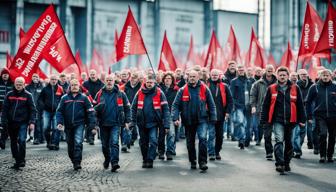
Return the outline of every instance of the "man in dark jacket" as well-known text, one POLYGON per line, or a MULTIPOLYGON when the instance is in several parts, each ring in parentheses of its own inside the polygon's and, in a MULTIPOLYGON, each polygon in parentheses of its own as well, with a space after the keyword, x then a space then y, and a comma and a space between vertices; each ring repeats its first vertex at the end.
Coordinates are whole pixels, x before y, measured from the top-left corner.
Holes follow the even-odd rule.
POLYGON ((60 131, 57 129, 56 124, 56 110, 63 94, 63 90, 61 86, 57 84, 58 80, 58 76, 54 74, 50 76, 50 81, 48 85, 42 89, 40 96, 39 94, 38 103, 39 109, 42 111, 43 115, 43 130, 47 143, 47 147, 51 150, 59 150, 60 135, 60 131))
MULTIPOLYGON (((6 68, 4 68, 1 72, 0 77, 1 75, 0 82, 0 112, 2 109, 3 102, 7 93, 13 89, 13 84, 10 78, 9 74, 9 70, 6 68)), ((3 130, 0 130, 1 137, 0 138, 0 147, 1 149, 5 149, 5 147, 6 141, 8 137, 8 133, 7 129, 4 128, 3 130)))
POLYGON ((238 66, 238 77, 231 81, 230 89, 232 94, 234 106, 233 104, 233 118, 232 120, 234 124, 234 136, 237 138, 240 149, 244 149, 245 145, 248 148, 250 140, 250 118, 251 120, 250 111, 251 111, 250 106, 249 97, 251 88, 253 82, 249 80, 246 76, 245 71, 245 66, 238 66))
POLYGON ((168 133, 170 126, 170 114, 168 105, 167 100, 163 92, 155 84, 155 75, 147 75, 145 85, 139 91, 135 97, 133 101, 131 110, 132 124, 133 128, 136 124, 139 129, 140 140, 139 142, 143 159, 143 168, 153 168, 153 162, 156 156, 156 152, 158 143, 157 139, 158 137, 158 129, 165 129, 168 133))
POLYGON ((335 136, 336 128, 335 130, 336 118, 336 84, 332 82, 332 73, 329 69, 324 69, 321 73, 321 79, 315 84, 310 87, 306 100, 306 109, 309 123, 312 123, 314 118, 316 122, 316 127, 314 131, 319 136, 319 140, 318 144, 320 155, 320 163, 325 163, 326 159, 330 162, 334 162, 333 157, 335 145, 335 136), (327 142, 327 135, 328 137, 328 145, 327 142))
MULTIPOLYGON (((95 98, 96 95, 99 90, 103 87, 104 87, 104 83, 97 77, 97 72, 94 70, 90 70, 89 75, 89 79, 83 83, 83 87, 87 89, 89 92, 92 98, 95 98)), ((90 145, 94 145, 94 136, 91 131, 86 130, 85 133, 85 137, 87 141, 90 145)))
POLYGON ((208 124, 211 123, 213 124, 217 121, 216 108, 213 98, 210 91, 206 85, 200 81, 200 73, 192 69, 189 74, 188 80, 188 84, 181 88, 178 92, 172 106, 172 115, 174 123, 177 127, 180 123, 179 119, 181 112, 181 117, 182 123, 185 127, 187 141, 187 145, 189 160, 191 164, 191 169, 196 169, 196 159, 195 138, 197 133, 199 141, 199 150, 198 157, 199 168, 204 171, 208 169, 207 162, 207 134, 208 124))
POLYGON ((220 151, 222 149, 223 139, 223 134, 224 128, 223 130, 224 121, 228 120, 231 112, 233 103, 231 94, 230 90, 226 84, 220 81, 219 76, 220 71, 216 69, 213 69, 210 74, 209 88, 213 97, 216 107, 217 120, 215 124, 209 124, 209 137, 208 144, 209 160, 221 160, 220 151))
POLYGON ((65 93, 68 91, 69 87, 69 83, 67 81, 67 77, 65 73, 61 73, 59 77, 59 79, 58 83, 63 89, 65 93))
POLYGON ((111 171, 114 172, 121 167, 119 165, 119 137, 121 128, 129 129, 130 117, 130 104, 125 93, 119 90, 118 86, 115 83, 114 75, 107 75, 105 79, 105 87, 100 90, 97 94, 95 99, 97 103, 95 107, 99 124, 101 131, 102 150, 105 158, 103 165, 106 170, 111 162, 111 171))
POLYGON ((36 122, 34 132, 34 140, 33 144, 36 145, 37 145, 44 142, 44 139, 42 125, 41 121, 42 119, 42 112, 39 108, 38 103, 39 94, 40 95, 43 88, 43 86, 41 82, 40 81, 39 75, 36 73, 35 72, 32 76, 32 81, 26 88, 27 91, 31 93, 35 104, 36 104, 37 114, 36 122))
POLYGON ((291 140, 292 138, 292 129, 299 124, 299 126, 305 126, 306 117, 301 93, 300 89, 297 85, 293 84, 289 81, 289 72, 288 68, 284 67, 279 67, 277 71, 277 83, 269 86, 262 106, 261 121, 260 119, 261 124, 267 124, 267 126, 273 126, 276 144, 274 146, 274 150, 276 162, 275 164, 276 170, 282 174, 286 171, 290 171, 290 161, 293 153, 291 140))
POLYGON ((264 135, 265 144, 266 158, 270 161, 273 157, 272 132, 272 127, 267 126, 265 127, 259 124, 260 120, 261 107, 265 97, 268 86, 275 83, 276 81, 276 77, 274 74, 274 69, 273 65, 267 65, 265 69, 265 73, 260 80, 256 81, 252 86, 250 94, 250 102, 252 109, 251 108, 252 118, 252 125, 253 129, 251 130, 258 130, 254 132, 257 138, 257 140, 256 145, 260 145, 263 135, 264 135), (256 132, 257 132, 259 133, 257 135, 256 132))
MULTIPOLYGON (((174 125, 172 121, 170 123, 170 128, 166 139, 166 134, 164 130, 161 129, 159 132, 159 137, 158 141, 159 143, 158 145, 159 159, 164 159, 164 155, 166 147, 165 146, 165 138, 166 140, 167 148, 166 152, 167 160, 173 160, 173 155, 177 154, 176 153, 176 140, 175 135, 177 132, 178 127, 174 125)), ((160 86, 162 91, 163 91, 167 99, 169 108, 171 111, 172 107, 172 104, 176 96, 179 87, 175 85, 175 79, 173 73, 169 72, 165 73, 162 80, 163 82, 160 86)))
POLYGON ((27 131, 28 125, 30 130, 34 130, 36 115, 36 110, 34 102, 32 96, 29 92, 24 89, 25 80, 21 77, 15 78, 15 88, 10 92, 6 96, 3 105, 1 119, 1 123, 3 127, 7 129, 10 137, 11 143, 11 151, 13 156, 15 160, 15 164, 11 168, 18 169, 25 166, 26 144, 27 131))
POLYGON ((73 79, 70 83, 70 92, 62 97, 62 98, 57 109, 57 128, 61 131, 65 130, 67 140, 68 148, 68 154, 73 164, 74 170, 81 169, 82 151, 83 145, 83 136, 85 123, 92 131, 95 125, 95 121, 94 110, 91 103, 87 97, 79 92, 80 88, 80 84, 77 79, 73 79))

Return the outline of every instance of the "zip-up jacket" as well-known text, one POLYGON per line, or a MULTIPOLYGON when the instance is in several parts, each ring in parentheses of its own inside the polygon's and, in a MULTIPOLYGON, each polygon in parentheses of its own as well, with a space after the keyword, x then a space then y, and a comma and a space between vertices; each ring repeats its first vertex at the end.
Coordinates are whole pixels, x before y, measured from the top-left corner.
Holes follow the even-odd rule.
POLYGON ((7 94, 9 92, 13 90, 13 84, 11 80, 10 79, 7 81, 6 82, 2 80, 1 76, 0 79, 0 109, 1 111, 2 107, 5 97, 7 94))
POLYGON ((130 81, 127 82, 127 83, 121 86, 120 85, 120 90, 124 91, 130 103, 132 103, 135 96, 138 91, 141 87, 141 83, 139 81, 138 84, 134 87, 132 87, 130 81))
POLYGON ((88 80, 83 83, 83 87, 85 87, 89 92, 93 99, 96 95, 100 89, 104 87, 104 83, 99 79, 96 79, 98 80, 94 82, 90 79, 88 80))
POLYGON ((309 77, 307 81, 299 80, 297 83, 298 87, 299 86, 302 93, 302 95, 304 100, 304 102, 306 98, 310 87, 314 84, 310 78, 309 77))
POLYGON ((234 109, 246 109, 245 94, 245 85, 248 92, 248 97, 250 94, 251 88, 254 81, 249 79, 245 76, 240 76, 238 77, 233 79, 231 82, 230 88, 233 99, 234 106, 234 109))
POLYGON ((325 83, 320 80, 316 83, 317 84, 312 85, 309 90, 306 99, 306 110, 308 118, 308 119, 312 119, 313 116, 320 118, 335 118, 336 116, 336 84, 332 82, 325 83))
POLYGON ((42 83, 41 82, 35 83, 33 82, 29 84, 26 88, 27 91, 31 93, 37 110, 40 111, 40 106, 38 104, 38 99, 42 91, 43 87, 42 83))
POLYGON ((233 102, 231 92, 227 85, 224 83, 220 81, 213 82, 215 81, 210 80, 209 87, 210 90, 214 100, 216 107, 217 121, 224 121, 225 115, 226 113, 230 114, 232 110, 233 102), (220 87, 223 86, 222 88, 220 87))
POLYGON ((20 92, 18 92, 15 88, 14 90, 9 92, 6 96, 3 105, 2 111, 1 122, 3 126, 7 126, 9 122, 10 123, 35 123, 36 119, 36 109, 32 96, 29 92, 24 89, 20 92))
POLYGON ((41 110, 45 110, 52 113, 56 112, 56 110, 61 99, 64 93, 63 88, 59 85, 51 86, 51 84, 48 84, 47 86, 43 88, 40 95, 39 96, 38 101, 38 105, 41 110))
POLYGON ((61 99, 61 100, 57 109, 56 116, 57 124, 65 125, 65 127, 75 127, 82 124, 85 124, 91 129, 95 126, 96 122, 95 117, 95 113, 92 105, 88 98, 84 94, 78 93, 75 97, 70 93, 64 95, 61 99))

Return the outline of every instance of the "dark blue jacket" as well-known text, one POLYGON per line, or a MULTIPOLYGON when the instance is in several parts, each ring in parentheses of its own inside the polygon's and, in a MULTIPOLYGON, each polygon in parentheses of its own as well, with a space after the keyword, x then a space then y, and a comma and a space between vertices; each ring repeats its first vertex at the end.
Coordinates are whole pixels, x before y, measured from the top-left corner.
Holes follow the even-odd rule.
POLYGON ((94 110, 89 99, 85 95, 80 93, 75 96, 74 98, 70 92, 62 97, 58 107, 57 109, 56 116, 57 124, 65 125, 65 127, 75 127, 82 124, 86 124, 89 128, 93 128, 94 127, 96 123, 94 110))
POLYGON ((94 82, 90 79, 88 80, 83 83, 83 87, 85 87, 89 92, 93 99, 96 95, 99 90, 104 87, 104 83, 99 79, 98 80, 94 82))
POLYGON ((138 97, 139 91, 137 94, 134 99, 132 103, 131 112, 132 125, 138 125, 139 128, 153 128, 150 126, 157 126, 161 128, 168 129, 170 128, 170 113, 166 97, 162 90, 156 86, 150 90, 146 89, 145 87, 141 88, 142 92, 145 94, 144 103, 143 109, 138 109, 138 97), (160 97, 161 103, 161 109, 159 110, 155 110, 153 104, 153 96, 156 95, 156 88, 160 89, 161 93, 160 97))
POLYGON ((216 107, 217 121, 224 121, 225 116, 225 112, 226 113, 230 114, 232 110, 233 104, 233 102, 231 92, 227 85, 224 82, 224 86, 226 95, 226 105, 224 108, 220 88, 218 88, 218 85, 219 81, 213 82, 215 81, 210 80, 209 83, 210 84, 209 88, 213 97, 216 107))
POLYGON ((169 87, 167 87, 163 84, 160 85, 162 91, 163 91, 167 99, 168 105, 170 110, 172 109, 172 105, 176 96, 177 92, 179 88, 180 87, 176 86, 173 85, 169 87))
POLYGON ((131 85, 130 81, 129 81, 123 86, 125 86, 124 91, 130 103, 132 103, 135 96, 138 91, 141 87, 141 83, 140 82, 133 88, 131 85))
POLYGON ((241 76, 234 78, 231 82, 230 89, 232 94, 234 106, 234 109, 241 109, 245 110, 246 109, 245 96, 245 86, 247 86, 248 96, 249 97, 252 85, 254 83, 254 79, 249 79, 245 76, 241 76))
POLYGON ((20 92, 19 92, 15 89, 12 90, 14 91, 10 91, 6 96, 3 105, 1 119, 2 126, 7 126, 9 122, 10 123, 35 123, 36 119, 36 109, 32 96, 28 91, 24 90, 20 92))
POLYGON ((184 87, 180 88, 173 103, 172 108, 172 115, 173 121, 179 120, 179 117, 181 113, 182 124, 189 125, 212 121, 213 122, 217 121, 216 107, 212 96, 209 88, 206 88, 206 101, 201 101, 199 96, 201 81, 198 81, 196 87, 191 86, 188 82, 184 87), (186 85, 188 89, 190 97, 190 101, 182 101, 183 91, 186 85))
POLYGON ((43 88, 38 98, 38 103, 39 109, 44 110, 45 110, 52 113, 56 112, 56 110, 60 101, 62 96, 63 96, 64 92, 63 88, 57 84, 54 87, 49 84, 47 86, 43 88))
POLYGON ((336 84, 332 82, 327 83, 323 83, 320 79, 316 84, 312 85, 309 90, 306 99, 306 110, 308 119, 312 119, 313 115, 316 117, 321 118, 336 118, 336 84))
POLYGON ((116 84, 113 89, 111 91, 107 91, 105 87, 98 92, 95 101, 97 101, 97 105, 94 107, 96 112, 97 112, 97 119, 99 123, 100 126, 123 126, 131 121, 130 114, 130 104, 125 93, 119 90, 118 86, 116 84), (122 99, 122 106, 118 106, 117 99, 117 98, 122 99))
POLYGON ((38 103, 38 99, 42 91, 43 87, 42 83, 40 82, 36 83, 32 82, 27 86, 26 85, 26 90, 31 93, 37 110, 40 111, 40 109, 38 103))
POLYGON ((3 102, 7 93, 13 90, 13 83, 10 79, 7 81, 6 82, 2 80, 1 76, 0 78, 0 111, 2 108, 3 102))

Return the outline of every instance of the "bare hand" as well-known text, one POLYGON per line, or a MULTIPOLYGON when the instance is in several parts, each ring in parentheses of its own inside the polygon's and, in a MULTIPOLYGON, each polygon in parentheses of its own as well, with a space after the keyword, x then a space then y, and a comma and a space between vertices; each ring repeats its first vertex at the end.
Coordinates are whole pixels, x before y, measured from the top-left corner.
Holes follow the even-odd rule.
POLYGON ((299 123, 299 126, 304 127, 306 125, 303 123, 299 123))
POLYGON ((35 124, 30 124, 29 127, 30 130, 33 131, 35 127, 35 124))
POLYGON ((93 131, 91 131, 93 135, 96 135, 97 133, 97 131, 95 127, 94 129, 91 130, 93 131))
POLYGON ((57 128, 59 131, 63 131, 64 130, 64 126, 60 124, 59 125, 58 123, 57 128))
POLYGON ((252 107, 251 113, 254 114, 256 113, 256 107, 252 107))
POLYGON ((179 120, 176 120, 174 123, 175 126, 179 126, 180 123, 179 120))
POLYGON ((313 120, 312 121, 311 119, 307 121, 311 124, 313 123, 313 120))

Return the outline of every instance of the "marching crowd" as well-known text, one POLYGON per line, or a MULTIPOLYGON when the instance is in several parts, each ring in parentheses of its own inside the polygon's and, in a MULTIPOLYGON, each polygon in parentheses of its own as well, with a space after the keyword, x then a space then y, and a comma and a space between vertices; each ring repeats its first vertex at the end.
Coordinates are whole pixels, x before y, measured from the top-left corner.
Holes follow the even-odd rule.
POLYGON ((90 70, 89 74, 83 73, 79 79, 73 74, 50 75, 49 79, 41 80, 37 74, 33 75, 32 82, 26 86, 23 77, 18 77, 12 82, 7 68, 1 71, 0 88, 1 128, 0 148, 5 149, 8 135, 10 139, 10 146, 15 163, 11 168, 18 169, 25 166, 26 142, 30 139, 36 145, 46 143, 48 150, 59 150, 59 142, 66 139, 68 154, 75 170, 81 169, 82 153, 84 140, 93 146, 96 138, 100 139, 105 160, 102 164, 106 170, 111 166, 111 172, 119 170, 119 142, 123 152, 128 151, 138 138, 143 160, 142 168, 152 168, 155 158, 172 160, 176 154, 176 142, 180 139, 186 138, 187 151, 191 169, 196 169, 198 165, 201 170, 208 170, 207 161, 221 160, 220 153, 225 135, 229 139, 236 141, 241 150, 250 146, 253 140, 258 147, 264 137, 266 159, 271 160, 275 158, 275 170, 281 173, 291 170, 290 163, 292 157, 299 159, 302 155, 302 146, 307 135, 307 147, 320 156, 319 163, 332 162, 335 146, 336 102, 336 85, 333 81, 335 74, 328 69, 320 69, 317 79, 311 79, 306 70, 302 69, 292 73, 285 67, 279 67, 276 71, 272 65, 268 65, 263 69, 243 66, 231 61, 226 72, 215 69, 210 70, 197 66, 184 70, 177 68, 175 72, 154 72, 150 69, 145 71, 133 69, 109 74, 101 73, 99 79, 96 70, 90 70), (198 157, 196 151, 196 137, 198 141, 198 157))

